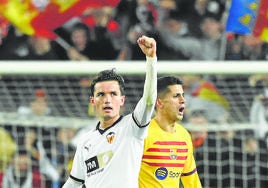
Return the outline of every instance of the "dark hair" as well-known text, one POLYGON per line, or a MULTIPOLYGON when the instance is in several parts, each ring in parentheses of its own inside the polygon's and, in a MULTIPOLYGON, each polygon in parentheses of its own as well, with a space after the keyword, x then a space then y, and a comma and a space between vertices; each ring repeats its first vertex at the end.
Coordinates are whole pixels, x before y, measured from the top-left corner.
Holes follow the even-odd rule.
POLYGON ((29 155, 30 154, 28 150, 23 146, 24 147, 17 148, 19 149, 15 151, 17 152, 14 153, 14 156, 19 155, 29 155))
POLYGON ((190 111, 189 116, 192 117, 196 117, 205 116, 203 117, 207 118, 207 111, 204 109, 197 109, 190 111))
POLYGON ((159 77, 157 81, 157 94, 158 96, 165 93, 169 91, 168 88, 168 86, 173 85, 183 85, 183 83, 181 79, 175 76, 162 76, 164 77, 159 77))
POLYGON ((116 69, 114 67, 113 69, 101 71, 92 81, 89 90, 90 96, 94 96, 94 91, 96 83, 104 81, 117 81, 119 84, 121 93, 123 96, 125 92, 124 91, 125 85, 124 80, 122 76, 116 73, 116 69))
POLYGON ((70 33, 72 36, 72 32, 73 33, 78 30, 82 30, 86 32, 85 33, 88 41, 90 38, 90 29, 86 24, 79 22, 77 23, 75 23, 72 27, 70 33))

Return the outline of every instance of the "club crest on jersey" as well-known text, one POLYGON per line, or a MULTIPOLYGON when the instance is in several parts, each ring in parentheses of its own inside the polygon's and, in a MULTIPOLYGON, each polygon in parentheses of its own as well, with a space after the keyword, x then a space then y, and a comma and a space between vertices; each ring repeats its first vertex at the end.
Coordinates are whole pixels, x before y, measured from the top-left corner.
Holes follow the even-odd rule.
POLYGON ((170 156, 171 160, 176 160, 178 156, 177 151, 177 149, 170 149, 170 156))
POLYGON ((115 134, 114 132, 111 132, 106 135, 106 139, 108 143, 112 144, 114 140, 115 134))

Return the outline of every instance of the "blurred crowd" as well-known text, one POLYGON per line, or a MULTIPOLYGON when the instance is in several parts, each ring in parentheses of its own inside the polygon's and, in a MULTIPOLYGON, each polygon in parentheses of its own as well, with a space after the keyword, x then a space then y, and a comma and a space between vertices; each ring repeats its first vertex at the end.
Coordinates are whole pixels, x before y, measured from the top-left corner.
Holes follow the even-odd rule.
POLYGON ((227 15, 228 1, 222 0, 125 0, 121 0, 117 7, 105 7, 94 9, 87 9, 83 15, 72 19, 54 31, 58 35, 58 39, 52 40, 38 36, 28 36, 20 33, 15 27, 9 26, 7 36, 0 40, 0 59, 5 60, 100 60, 141 60, 143 57, 136 43, 137 38, 143 34, 155 37, 158 43, 158 56, 160 60, 264 60, 268 59, 268 48, 266 43, 251 35, 225 34, 225 24, 227 15))
MULTIPOLYGON (((15 125, 1 125, 0 134, 3 136, 0 145, 1 150, 0 167, 0 188, 46 188, 48 187, 53 188, 61 188, 69 173, 76 146, 71 142, 72 138, 75 138, 76 130, 75 128, 70 128, 70 126, 58 127, 53 126, 48 123, 46 126, 30 125, 31 126, 15 125)), ((51 115, 51 110, 48 104, 46 94, 43 89, 36 90, 30 103, 20 105, 17 112, 19 116, 22 116, 28 118, 40 118, 51 115)))
POLYGON ((249 79, 249 83, 255 95, 252 100, 249 115, 249 123, 251 126, 240 128, 228 124, 230 112, 229 110, 230 104, 222 94, 214 84, 210 82, 202 77, 196 75, 194 76, 184 76, 183 79, 186 84, 185 95, 187 101, 187 105, 184 123, 191 134, 195 152, 197 167, 203 187, 214 187, 221 188, 230 187, 245 188, 254 187, 263 188, 267 186, 268 180, 268 160, 267 156, 268 150, 268 75, 252 75, 249 79))

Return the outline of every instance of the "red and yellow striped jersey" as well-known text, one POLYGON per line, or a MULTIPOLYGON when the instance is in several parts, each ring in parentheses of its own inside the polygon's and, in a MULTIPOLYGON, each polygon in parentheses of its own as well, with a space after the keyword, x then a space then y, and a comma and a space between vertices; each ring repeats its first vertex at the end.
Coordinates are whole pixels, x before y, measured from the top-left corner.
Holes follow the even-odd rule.
POLYGON ((176 133, 170 133, 165 131, 161 129, 155 120, 153 119, 149 126, 148 135, 144 142, 144 151, 142 159, 142 163, 139 178, 139 187, 142 188, 154 187, 155 188, 178 188, 180 183, 180 178, 184 186, 188 188, 194 187, 195 188, 200 188, 201 184, 197 173, 196 168, 195 160, 193 154, 193 147, 190 135, 185 128, 178 124, 175 125, 176 133))

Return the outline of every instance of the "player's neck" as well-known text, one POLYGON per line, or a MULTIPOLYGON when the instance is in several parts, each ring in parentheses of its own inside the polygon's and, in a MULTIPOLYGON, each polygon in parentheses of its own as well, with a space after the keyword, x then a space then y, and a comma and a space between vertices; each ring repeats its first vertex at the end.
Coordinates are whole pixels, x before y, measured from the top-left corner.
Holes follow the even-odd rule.
POLYGON ((100 129, 104 129, 103 130, 113 125, 114 125, 114 124, 120 117, 120 115, 117 116, 109 119, 104 119, 100 120, 100 129))
POLYGON ((168 119, 159 117, 160 116, 156 116, 154 119, 155 119, 160 128, 166 132, 172 133, 176 132, 175 126, 175 122, 173 121, 169 121, 168 119))

